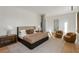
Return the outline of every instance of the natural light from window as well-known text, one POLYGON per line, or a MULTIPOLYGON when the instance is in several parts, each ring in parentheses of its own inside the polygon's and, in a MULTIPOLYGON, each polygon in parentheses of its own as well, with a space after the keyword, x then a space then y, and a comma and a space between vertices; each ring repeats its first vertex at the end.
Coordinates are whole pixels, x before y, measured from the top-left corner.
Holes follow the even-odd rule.
POLYGON ((65 30, 64 28, 65 33, 67 33, 67 29, 68 23, 66 21, 64 24, 65 30))

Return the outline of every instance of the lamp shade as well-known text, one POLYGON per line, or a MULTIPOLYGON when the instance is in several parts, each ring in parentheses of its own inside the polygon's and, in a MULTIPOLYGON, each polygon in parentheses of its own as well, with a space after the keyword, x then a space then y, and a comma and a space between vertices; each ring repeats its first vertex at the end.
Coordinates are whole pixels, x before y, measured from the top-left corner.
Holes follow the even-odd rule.
POLYGON ((13 27, 9 25, 7 27, 7 35, 10 35, 13 29, 13 27))

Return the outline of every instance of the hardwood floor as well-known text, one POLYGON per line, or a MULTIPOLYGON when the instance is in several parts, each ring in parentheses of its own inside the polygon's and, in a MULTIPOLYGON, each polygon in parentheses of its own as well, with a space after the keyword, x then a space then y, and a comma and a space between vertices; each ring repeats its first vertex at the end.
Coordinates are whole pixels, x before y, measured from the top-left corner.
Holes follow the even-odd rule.
POLYGON ((70 53, 74 53, 79 52, 78 46, 79 47, 78 45, 70 43, 64 43, 63 50, 63 52, 70 53))
POLYGON ((0 48, 0 52, 3 53, 78 53, 79 51, 79 41, 78 37, 79 37, 78 35, 75 43, 76 44, 72 43, 68 43, 63 40, 64 39, 59 39, 52 37, 49 38, 49 40, 40 45, 34 49, 32 50, 29 49, 25 46, 19 42, 16 43, 2 48, 0 48))
POLYGON ((9 52, 8 49, 9 51, 8 47, 4 47, 0 48, 0 53, 8 53, 9 52))

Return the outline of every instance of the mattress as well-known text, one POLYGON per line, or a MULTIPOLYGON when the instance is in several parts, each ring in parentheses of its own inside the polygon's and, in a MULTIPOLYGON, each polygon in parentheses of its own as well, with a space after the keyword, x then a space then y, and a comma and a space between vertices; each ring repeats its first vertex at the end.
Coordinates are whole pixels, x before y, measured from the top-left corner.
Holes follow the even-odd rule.
POLYGON ((19 37, 22 39, 30 43, 31 44, 32 44, 48 36, 48 33, 46 32, 36 32, 38 33, 29 34, 23 37, 19 37))

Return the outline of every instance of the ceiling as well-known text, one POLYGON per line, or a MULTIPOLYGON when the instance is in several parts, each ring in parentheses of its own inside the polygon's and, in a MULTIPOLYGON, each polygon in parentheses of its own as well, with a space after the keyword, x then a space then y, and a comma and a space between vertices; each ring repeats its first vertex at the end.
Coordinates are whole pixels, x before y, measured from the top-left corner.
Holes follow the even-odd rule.
MULTIPOLYGON (((71 7, 72 6, 22 6, 18 8, 22 8, 26 10, 27 10, 40 14, 53 15, 62 14, 70 12, 72 12, 71 7)), ((73 11, 77 11, 77 8, 79 7, 74 6, 73 9, 73 11)))

